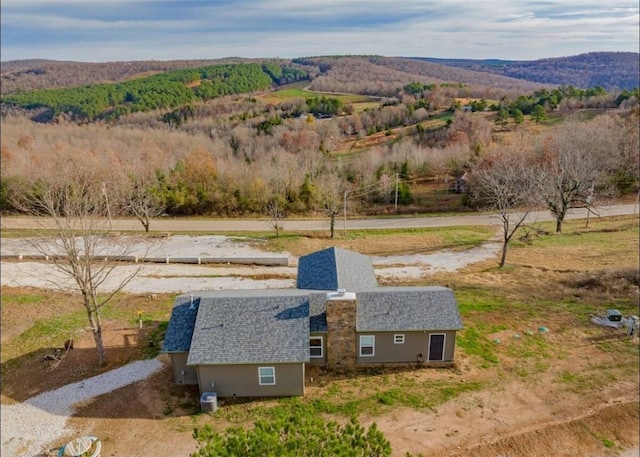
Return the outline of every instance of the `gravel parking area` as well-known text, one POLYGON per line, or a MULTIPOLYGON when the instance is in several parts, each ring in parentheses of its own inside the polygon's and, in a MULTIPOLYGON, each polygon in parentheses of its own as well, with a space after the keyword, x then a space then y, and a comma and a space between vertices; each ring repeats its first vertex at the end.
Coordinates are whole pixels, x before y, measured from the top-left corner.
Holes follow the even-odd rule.
MULTIPOLYGON (((182 293, 193 290, 295 288, 297 258, 289 255, 289 266, 267 266, 226 264, 204 265, 182 264, 144 264, 134 279, 123 290, 132 293, 182 293)), ((405 280, 417 279, 438 272, 453 272, 470 264, 497 257, 501 244, 492 240, 479 247, 462 251, 446 250, 425 254, 382 257, 371 257, 378 278, 388 280, 396 279, 405 280)), ((152 250, 155 255, 185 258, 202 256, 223 257, 243 257, 266 255, 250 243, 221 236, 210 236, 196 237, 177 235, 153 241, 144 241, 142 246, 135 247, 135 256, 152 250)), ((51 289, 71 290, 75 287, 72 280, 47 264, 31 261, 2 261, 0 272, 2 285, 51 289)), ((113 290, 133 271, 140 266, 132 265, 117 266, 103 285, 103 291, 113 290)), ((2 255, 28 255, 33 249, 25 240, 8 240, 2 241, 2 255)))

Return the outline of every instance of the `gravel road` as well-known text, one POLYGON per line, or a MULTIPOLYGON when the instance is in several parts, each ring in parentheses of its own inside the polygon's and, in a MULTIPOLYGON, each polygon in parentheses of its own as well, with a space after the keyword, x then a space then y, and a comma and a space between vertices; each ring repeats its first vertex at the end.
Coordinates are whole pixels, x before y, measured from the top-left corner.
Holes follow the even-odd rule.
MULTIPOLYGON (((447 216, 376 218, 336 220, 336 230, 408 228, 482 225, 500 225, 500 219, 494 215, 488 214, 470 214, 447 216)), ((214 232, 262 231, 267 232, 273 231, 269 220, 180 219, 167 218, 160 218, 152 221, 150 226, 151 232, 183 232, 187 231, 214 232)), ((0 226, 1 230, 14 229, 36 229, 47 225, 47 218, 15 217, 1 217, 0 226)), ((283 220, 284 229, 288 231, 306 231, 329 230, 329 219, 301 220, 283 220)), ((636 203, 605 206, 597 207, 598 214, 603 217, 611 216, 639 214, 637 201, 636 203)), ((111 223, 112 229, 118 231, 142 231, 142 226, 138 221, 131 219, 114 219, 111 223)), ((553 220, 551 213, 547 211, 530 212, 527 222, 539 222, 553 220)), ((565 219, 578 219, 587 217, 587 209, 571 209, 565 219)), ((514 212, 514 219, 519 215, 514 212)))

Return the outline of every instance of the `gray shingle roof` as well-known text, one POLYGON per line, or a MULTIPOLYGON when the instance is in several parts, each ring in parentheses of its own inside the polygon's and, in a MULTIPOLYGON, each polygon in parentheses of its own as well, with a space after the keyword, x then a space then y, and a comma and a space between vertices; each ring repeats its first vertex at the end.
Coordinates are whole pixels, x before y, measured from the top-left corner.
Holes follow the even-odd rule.
POLYGON ((432 286, 434 287, 386 287, 368 291, 357 292, 357 308, 356 331, 399 331, 442 330, 457 330, 462 328, 462 322, 454 295, 450 288, 432 286))
POLYGON ((377 281, 371 260, 368 256, 338 248, 333 247, 302 256, 298 262, 297 289, 333 290, 346 289, 350 292, 377 287, 377 281))
POLYGON ((309 292, 293 290, 278 290, 210 292, 202 295, 188 358, 187 363, 191 365, 205 364, 276 363, 305 362, 309 361, 309 292))
POLYGON ((310 332, 327 332, 326 313, 326 293, 319 293, 310 293, 309 298, 309 308, 310 332))
POLYGON ((331 248, 301 257, 299 264, 298 289, 238 290, 194 292, 193 306, 189 294, 179 296, 176 300, 163 345, 163 352, 189 352, 187 364, 228 364, 305 362, 309 360, 308 339, 310 332, 326 332, 326 294, 320 290, 331 291, 343 288, 350 292, 355 292, 358 302, 356 328, 359 332, 378 331, 457 330, 463 328, 453 290, 443 287, 378 287, 370 259, 366 256, 337 248, 331 248))
POLYGON ((165 335, 162 350, 162 352, 185 352, 189 351, 200 300, 199 297, 194 297, 192 305, 190 294, 177 297, 165 335))

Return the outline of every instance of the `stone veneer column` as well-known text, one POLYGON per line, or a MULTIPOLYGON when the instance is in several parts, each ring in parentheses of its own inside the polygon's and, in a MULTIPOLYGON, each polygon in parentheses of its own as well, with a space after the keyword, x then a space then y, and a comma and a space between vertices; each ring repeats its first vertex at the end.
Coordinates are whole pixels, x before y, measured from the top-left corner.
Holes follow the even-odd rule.
POLYGON ((326 363, 328 368, 337 371, 354 369, 356 364, 357 345, 356 342, 356 324, 357 302, 355 293, 349 293, 341 291, 327 294, 326 311, 327 332, 326 355, 326 363))

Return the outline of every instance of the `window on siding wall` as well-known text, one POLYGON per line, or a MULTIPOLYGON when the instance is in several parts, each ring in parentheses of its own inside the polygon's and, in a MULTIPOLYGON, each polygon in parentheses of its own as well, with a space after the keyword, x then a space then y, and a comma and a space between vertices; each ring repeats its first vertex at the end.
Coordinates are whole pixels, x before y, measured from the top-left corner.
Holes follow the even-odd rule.
POLYGON ((320 336, 316 337, 310 337, 310 358, 323 358, 323 338, 320 336))
POLYGON ((403 334, 395 334, 394 337, 394 344, 404 344, 405 340, 405 335, 403 334))
POLYGON ((360 335, 360 343, 359 356, 374 356, 375 350, 375 335, 360 335))
POLYGON ((276 385, 275 374, 275 367, 258 367, 259 379, 259 385, 276 385))

